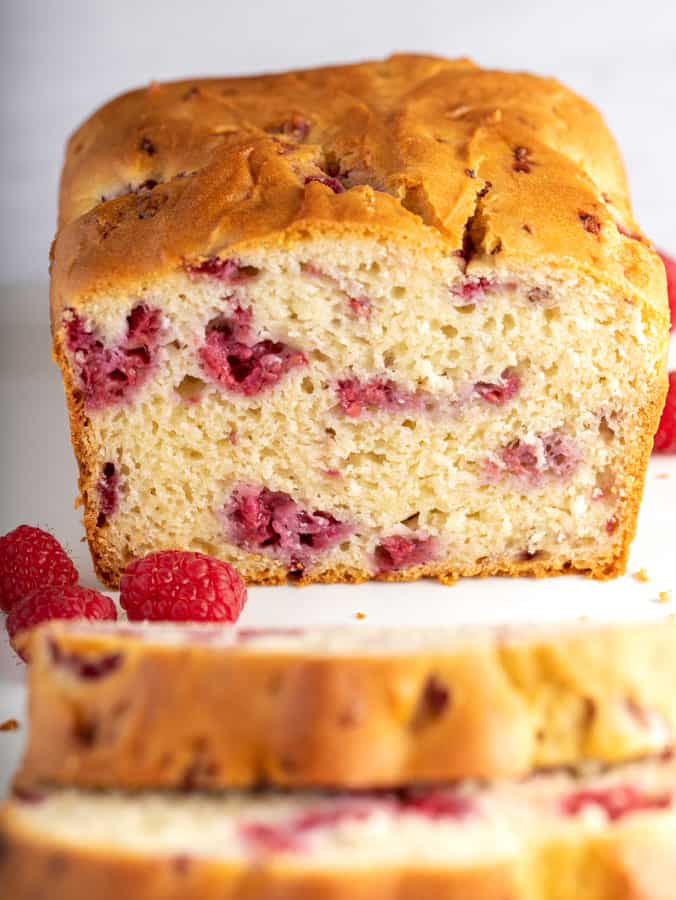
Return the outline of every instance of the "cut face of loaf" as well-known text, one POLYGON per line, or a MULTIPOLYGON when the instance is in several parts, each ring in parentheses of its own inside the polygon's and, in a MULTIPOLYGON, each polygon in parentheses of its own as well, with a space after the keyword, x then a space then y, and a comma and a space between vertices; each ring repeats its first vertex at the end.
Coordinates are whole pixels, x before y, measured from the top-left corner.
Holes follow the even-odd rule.
POLYGON ((664 278, 655 255, 632 223, 614 147, 596 113, 559 86, 557 96, 569 119, 569 146, 551 122, 552 83, 481 71, 463 64, 397 58, 386 63, 298 76, 307 89, 301 101, 283 75, 268 81, 271 121, 280 105, 305 112, 281 138, 256 119, 258 80, 224 82, 232 106, 214 106, 209 82, 186 97, 172 84, 127 96, 95 116, 73 139, 62 191, 62 226, 55 244, 52 299, 56 353, 64 372, 89 539, 100 575, 112 586, 130 559, 164 547, 204 551, 234 562, 250 582, 324 581, 433 576, 449 582, 461 575, 580 572, 606 578, 622 571, 635 523, 646 463, 663 395, 667 327, 664 278), (477 120, 463 99, 479 91, 486 109, 499 109, 504 94, 517 106, 527 85, 540 130, 525 131, 516 112, 477 120), (364 115, 360 97, 377 97, 382 109, 350 137, 347 111, 332 107, 326 94, 335 77, 364 115), (153 124, 176 135, 172 152, 151 137, 153 124), (124 142, 138 140, 139 121, 149 123, 132 165, 124 142), (122 160, 130 171, 128 183, 109 185, 122 160), (418 105, 405 97, 412 78, 420 78, 418 105), (181 132, 186 115, 195 117, 192 138, 181 132), (409 131, 421 144, 415 161, 409 131))
POLYGON ((55 622, 34 633, 30 645, 31 728, 17 784, 28 789, 47 783, 95 787, 216 789, 274 784, 286 787, 370 788, 415 783, 442 783, 461 778, 521 778, 536 769, 590 762, 615 763, 671 751, 676 730, 676 628, 673 624, 411 630, 370 628, 282 629, 95 625, 55 622))
POLYGON ((675 764, 671 762, 648 762, 599 774, 541 774, 521 783, 486 786, 463 784, 451 789, 416 789, 364 794, 256 794, 206 795, 90 793, 69 790, 20 793, 7 803, 1 820, 5 850, 0 865, 0 876, 13 900, 49 895, 50 900, 120 897, 171 900, 229 900, 233 898, 363 898, 387 900, 406 896, 422 900, 497 900, 508 897, 517 900, 614 900, 667 900, 676 872, 675 764))
POLYGON ((572 570, 614 574, 624 556, 635 513, 642 455, 650 438, 642 428, 646 386, 645 330, 640 310, 573 278, 481 269, 482 274, 461 274, 455 259, 427 259, 402 248, 345 240, 311 242, 287 252, 253 252, 215 274, 210 266, 155 283, 139 294, 101 298, 82 315, 67 309, 62 333, 64 360, 86 416, 86 429, 80 432, 90 534, 111 582, 132 558, 160 548, 180 547, 214 554, 235 563, 250 581, 266 581, 435 575, 447 581, 461 574, 572 570))

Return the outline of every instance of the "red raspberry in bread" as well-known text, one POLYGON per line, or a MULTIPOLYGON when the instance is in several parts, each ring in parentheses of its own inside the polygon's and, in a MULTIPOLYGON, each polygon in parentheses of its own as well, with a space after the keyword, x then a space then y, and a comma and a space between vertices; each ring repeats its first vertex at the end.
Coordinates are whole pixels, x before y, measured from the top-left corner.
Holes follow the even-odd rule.
POLYGON ((669 387, 665 405, 656 435, 654 439, 653 451, 657 453, 676 453, 676 371, 669 372, 669 387))
POLYGON ((237 571, 227 563, 197 552, 171 550, 156 552, 134 561, 128 566, 121 580, 120 603, 131 620, 191 621, 200 622, 215 621, 232 622, 237 620, 244 606, 247 595, 245 584, 237 571))
POLYGON ((47 585, 65 585, 74 584, 78 579, 78 573, 73 563, 63 548, 53 535, 39 528, 27 525, 22 525, 0 538, 0 608, 7 612, 26 594, 35 589, 47 585))
POLYGON ((26 658, 22 649, 15 640, 20 633, 45 621, 56 619, 76 619, 117 620, 117 611, 115 605, 110 598, 96 591, 73 584, 51 585, 38 588, 27 594, 13 606, 7 617, 6 628, 12 644, 22 658, 26 658))
POLYGON ((617 785, 608 789, 585 789, 574 792, 563 799, 562 808, 567 815, 577 815, 589 806, 596 806, 602 808, 606 813, 610 821, 616 821, 632 813, 651 810, 668 809, 672 806, 673 798, 671 792, 662 792, 654 794, 647 794, 630 785, 617 785))
POLYGON ((664 264, 666 272, 668 296, 672 331, 676 328, 676 261, 669 256, 662 252, 658 252, 664 264))

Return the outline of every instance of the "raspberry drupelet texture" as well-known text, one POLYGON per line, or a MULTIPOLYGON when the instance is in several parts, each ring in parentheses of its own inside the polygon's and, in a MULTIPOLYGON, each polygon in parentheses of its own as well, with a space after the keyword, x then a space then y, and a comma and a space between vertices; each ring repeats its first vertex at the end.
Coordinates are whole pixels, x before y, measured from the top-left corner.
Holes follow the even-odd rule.
POLYGON ((237 307, 231 315, 218 317, 207 325, 206 341, 199 352, 202 367, 206 374, 221 387, 229 391, 250 397, 276 385, 289 370, 307 364, 307 359, 302 352, 282 342, 265 339, 257 339, 252 328, 252 310, 237 307))
POLYGON ((12 644, 20 655, 25 658, 22 649, 16 646, 16 638, 22 632, 43 622, 55 619, 70 619, 117 620, 117 611, 115 605, 110 598, 96 591, 73 584, 65 585, 49 585, 38 588, 27 594, 13 606, 7 617, 6 628, 12 644))
POLYGON ((72 561, 58 541, 49 533, 39 528, 27 525, 22 525, 0 538, 0 608, 7 612, 25 595, 37 588, 49 585, 63 586, 77 583, 78 573, 72 561))
POLYGON ((91 409, 100 409, 130 400, 138 389, 146 382, 156 365, 158 348, 162 333, 161 312, 141 303, 133 308, 126 321, 126 333, 115 345, 107 346, 97 333, 78 315, 70 310, 65 322, 67 347, 73 356, 75 373, 84 399, 85 406, 91 409))
POLYGON ((661 453, 676 453, 676 371, 669 372, 669 386, 665 404, 657 432, 654 439, 654 452, 661 453))
POLYGON ((201 553, 175 550, 154 552, 130 563, 122 577, 120 588, 120 603, 130 620, 145 620, 211 622, 236 622, 247 599, 246 587, 238 572, 227 563, 201 553))

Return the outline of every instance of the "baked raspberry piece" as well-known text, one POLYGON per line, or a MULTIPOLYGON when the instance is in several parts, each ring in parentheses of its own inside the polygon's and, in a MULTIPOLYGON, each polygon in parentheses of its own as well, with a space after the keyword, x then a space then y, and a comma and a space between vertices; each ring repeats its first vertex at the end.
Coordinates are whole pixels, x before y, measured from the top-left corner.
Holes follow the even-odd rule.
POLYGON ((99 497, 99 514, 97 520, 97 526, 100 527, 105 524, 109 516, 116 511, 118 504, 119 475, 113 462, 108 462, 103 465, 99 479, 96 486, 99 497))
POLYGON ((84 319, 70 310, 65 321, 66 344, 73 357, 74 367, 86 408, 98 409, 128 401, 147 380, 156 365, 158 349, 162 333, 161 312, 141 303, 133 308, 127 318, 125 335, 119 342, 107 347, 96 331, 87 324, 84 319))
POLYGON ((225 511, 231 538, 237 545, 255 551, 268 551, 300 570, 316 555, 336 545, 353 530, 352 526, 340 521, 329 513, 321 510, 309 511, 304 509, 287 493, 244 484, 234 491, 225 511))
POLYGON ((343 413, 353 418, 357 418, 365 412, 385 411, 390 412, 418 410, 424 408, 428 399, 423 393, 412 391, 402 387, 392 380, 382 377, 375 377, 364 382, 357 378, 346 378, 339 380, 336 384, 336 391, 340 407, 343 413))
POLYGON ((668 381, 668 391, 665 404, 660 421, 657 432, 654 439, 653 451, 657 453, 676 453, 676 371, 669 372, 668 381))
POLYGON ((49 585, 38 588, 27 594, 11 608, 6 621, 6 628, 13 646, 25 660, 24 649, 15 642, 20 633, 45 621, 56 619, 68 619, 117 620, 116 606, 110 598, 96 591, 73 584, 65 585, 49 585))
POLYGON ((671 330, 676 329, 676 261, 665 253, 658 252, 664 264, 666 272, 669 307, 670 309, 671 330))
POLYGON ((78 573, 72 561, 63 548, 53 535, 39 528, 27 525, 22 525, 0 538, 0 608, 8 612, 23 596, 37 588, 48 585, 64 586, 77 583, 78 573))
POLYGON ((502 374, 499 382, 477 382, 474 387, 475 393, 479 395, 481 399, 492 405, 501 406, 505 404, 515 397, 520 388, 520 379, 517 373, 510 369, 506 369, 502 374))
POLYGON ((568 815, 576 815, 591 806, 599 807, 604 810, 610 821, 616 821, 632 813, 643 811, 671 809, 673 802, 673 795, 669 792, 649 794, 641 791, 637 788, 630 785, 618 785, 607 789, 588 789, 575 792, 564 798, 562 802, 562 810, 568 815))
POLYGON ((337 178, 327 175, 311 175, 306 177, 304 182, 306 185, 312 182, 317 182, 330 188, 336 194, 342 193, 346 190, 344 186, 337 178))
POLYGON ((247 396, 253 396, 276 385, 289 370, 307 364, 307 359, 303 353, 285 343, 268 339, 256 340, 252 327, 252 310, 237 307, 230 317, 219 317, 207 325, 206 341, 199 352, 203 370, 224 389, 247 396))
POLYGON ((478 810, 476 801, 469 797, 452 791, 431 789, 423 790, 403 791, 400 797, 400 804, 402 811, 411 812, 432 820, 445 819, 463 819, 471 815, 476 814, 478 810))
POLYGON ((575 472, 581 460, 579 445, 569 436, 558 429, 543 435, 538 435, 531 439, 515 439, 499 451, 500 465, 489 461, 484 466, 486 481, 498 481, 506 475, 510 476, 518 483, 536 488, 551 479, 565 480, 575 472))
POLYGON ((197 552, 170 550, 156 552, 134 561, 126 569, 121 580, 120 604, 131 620, 193 621, 198 622, 235 622, 243 609, 247 595, 245 584, 237 571, 228 563, 197 552))
POLYGON ((204 276, 216 279, 224 283, 233 285, 248 281, 257 275, 258 271, 255 267, 244 265, 236 259, 223 259, 214 257, 197 264, 188 266, 187 271, 194 276, 204 276))
POLYGON ((398 570, 426 563, 434 559, 439 550, 439 543, 436 538, 425 535, 419 535, 411 537, 400 535, 392 535, 381 540, 376 547, 374 555, 378 571, 382 573, 398 570))

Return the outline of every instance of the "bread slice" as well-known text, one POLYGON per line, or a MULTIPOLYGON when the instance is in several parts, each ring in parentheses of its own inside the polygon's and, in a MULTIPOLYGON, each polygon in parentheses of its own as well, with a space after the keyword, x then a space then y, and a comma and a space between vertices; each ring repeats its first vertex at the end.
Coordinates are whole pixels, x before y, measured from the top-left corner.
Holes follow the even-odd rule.
POLYGON ((676 731, 676 623, 614 626, 587 625, 417 630, 365 628, 265 629, 117 625, 55 622, 35 632, 31 646, 29 738, 17 783, 28 789, 42 783, 116 787, 189 787, 210 789, 271 783, 288 787, 311 786, 366 788, 467 778, 522 777, 537 768, 578 764, 591 759, 609 764, 671 749, 676 731))
POLYGON ((222 795, 90 793, 71 789, 21 794, 6 804, 0 826, 5 850, 0 861, 0 880, 12 900, 91 900, 118 900, 332 900, 620 900, 672 900, 676 874, 676 764, 672 761, 645 762, 601 773, 578 775, 559 773, 538 775, 520 784, 502 783, 488 787, 465 783, 454 788, 356 794, 270 793, 222 795))
POLYGON ((480 69, 467 61, 397 55, 385 61, 260 77, 154 84, 114 100, 93 115, 70 139, 62 182, 60 223, 53 249, 51 298, 55 355, 63 370, 87 533, 99 575, 113 587, 130 559, 163 547, 205 551, 236 563, 251 582, 322 581, 435 577, 446 583, 461 575, 586 573, 601 579, 622 573, 635 525, 647 461, 664 396, 668 317, 664 268, 633 220, 619 154, 598 112, 554 80, 480 69))

